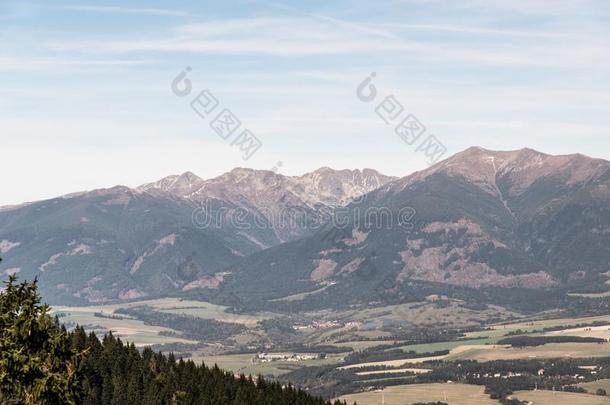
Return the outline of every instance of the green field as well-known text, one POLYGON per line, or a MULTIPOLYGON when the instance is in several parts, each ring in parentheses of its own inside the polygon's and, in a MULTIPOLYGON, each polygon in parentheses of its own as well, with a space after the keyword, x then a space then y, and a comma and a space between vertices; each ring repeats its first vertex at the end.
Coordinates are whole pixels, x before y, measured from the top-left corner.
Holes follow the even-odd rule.
POLYGON ((497 330, 504 330, 507 332, 519 329, 531 331, 537 329, 541 329, 545 327, 567 326, 569 325, 599 322, 606 322, 610 323, 610 315, 602 315, 593 317, 571 318, 548 319, 528 320, 508 324, 494 325, 493 328, 497 330))
MULTIPOLYGON (((178 343, 192 344, 203 343, 183 338, 179 331, 162 327, 145 325, 142 321, 125 316, 122 320, 93 316, 97 311, 109 316, 119 309, 146 305, 159 312, 178 314, 244 325, 247 329, 225 341, 209 342, 192 349, 184 349, 185 356, 190 351, 194 362, 205 361, 208 365, 217 364, 222 368, 234 372, 254 375, 279 376, 303 367, 334 365, 338 368, 355 369, 368 366, 383 366, 395 368, 386 372, 404 373, 403 369, 427 367, 417 364, 429 360, 458 360, 465 359, 481 361, 523 359, 575 357, 610 357, 610 344, 584 343, 564 343, 522 348, 498 345, 497 342, 511 332, 523 330, 527 335, 546 327, 566 326, 564 330, 549 332, 545 335, 562 335, 610 337, 609 327, 569 328, 577 324, 587 324, 597 321, 610 322, 610 315, 584 318, 544 319, 524 320, 512 323, 491 325, 485 330, 467 333, 463 340, 399 346, 405 352, 427 353, 446 350, 450 351, 449 355, 414 359, 407 359, 403 356, 383 362, 368 362, 342 367, 342 360, 346 354, 330 354, 323 360, 318 359, 296 362, 282 361, 262 362, 253 360, 253 354, 223 355, 226 351, 239 347, 254 346, 270 336, 260 325, 261 321, 278 317, 279 314, 268 312, 244 315, 227 312, 227 307, 199 301, 168 298, 99 306, 69 307, 55 307, 53 313, 62 313, 61 322, 71 322, 85 326, 89 330, 102 332, 110 330, 123 339, 139 346, 178 343), (176 336, 161 336, 163 332, 171 332, 176 336)), ((328 310, 303 314, 306 319, 333 320, 342 323, 359 321, 363 323, 390 320, 401 320, 419 325, 438 322, 446 327, 484 324, 487 317, 503 313, 503 309, 495 307, 479 313, 459 306, 456 301, 444 308, 438 307, 435 302, 428 301, 376 308, 347 310, 337 312, 328 310)), ((360 350, 376 346, 401 343, 395 340, 378 340, 383 337, 391 337, 393 332, 373 328, 369 330, 345 330, 342 325, 328 329, 308 329, 294 333, 304 344, 328 344, 360 350), (352 339, 341 343, 333 343, 339 339, 352 339), (371 339, 364 341, 357 340, 362 338, 371 339)), ((450 398, 452 390, 473 390, 470 386, 438 384, 429 387, 432 401, 441 400, 434 388, 442 387, 450 398)), ((411 398, 410 393, 422 394, 418 390, 426 386, 408 386, 405 398, 411 398)), ((392 404, 393 390, 387 389, 386 404, 392 404)), ((483 397, 467 403, 491 403, 487 397, 483 397)), ((281 322, 290 327, 294 321, 287 318, 281 322)), ((358 395, 374 395, 379 393, 363 393, 358 395)), ((507 316, 517 316, 506 311, 507 316)))
MULTIPOLYGON (((308 343, 319 343, 330 344, 340 347, 350 347, 355 350, 362 350, 371 347, 399 343, 391 340, 378 340, 382 338, 392 337, 392 333, 378 329, 385 323, 391 323, 402 322, 409 325, 452 328, 456 327, 479 326, 483 325, 491 318, 515 318, 520 315, 500 307, 492 306, 482 312, 462 307, 460 301, 452 300, 447 307, 438 306, 434 301, 428 301, 381 307, 336 312, 330 311, 320 311, 306 314, 315 319, 333 319, 343 321, 360 322, 374 328, 369 330, 357 330, 347 331, 339 329, 335 329, 311 333, 308 339, 308 343), (335 343, 331 341, 342 339, 342 343, 335 343), (358 340, 363 338, 367 341, 358 340)), ((494 343, 503 335, 502 331, 493 331, 466 335, 473 341, 459 342, 444 342, 431 344, 411 345, 405 345, 402 349, 406 351, 414 351, 421 353, 439 350, 448 350, 461 345, 470 343, 475 344, 494 343), (486 339, 476 340, 478 336, 486 339)))
POLYGON ((432 371, 432 369, 412 368, 404 368, 400 369, 380 370, 375 371, 359 372, 354 373, 359 376, 371 376, 387 374, 426 374, 432 371))
POLYGON ((409 345, 400 347, 403 351, 408 352, 413 351, 417 353, 428 353, 447 350, 451 350, 457 348, 461 346, 476 346, 490 344, 494 344, 501 338, 497 337, 489 337, 491 338, 479 339, 467 339, 455 341, 433 343, 425 344, 409 345))
POLYGON ((249 315, 234 314, 227 311, 228 307, 226 307, 202 301, 186 300, 175 298, 163 298, 165 299, 146 300, 123 303, 76 307, 55 307, 52 311, 57 312, 75 311, 92 313, 102 311, 105 313, 112 313, 120 308, 130 308, 140 306, 149 306, 160 312, 190 315, 204 319, 212 319, 232 323, 239 323, 249 327, 255 326, 257 322, 274 317, 275 314, 268 313, 249 315))
MULTIPOLYGON (((99 332, 112 331, 116 336, 133 343, 137 346, 143 346, 159 344, 178 343, 188 343, 193 344, 197 342, 173 336, 161 336, 159 332, 170 332, 180 334, 180 332, 167 328, 156 326, 145 325, 142 321, 126 318, 121 320, 97 317, 93 314, 101 311, 100 307, 55 307, 50 314, 62 314, 61 322, 73 322, 84 327, 86 330, 99 332)), ((108 315, 113 314, 104 307, 104 313, 108 315)))
POLYGON ((499 405, 498 401, 492 400, 484 392, 484 387, 471 385, 459 384, 414 384, 412 385, 406 385, 390 387, 382 391, 367 392, 363 393, 344 396, 340 398, 350 403, 356 402, 360 405, 381 405, 385 400, 385 405, 406 405, 418 402, 434 402, 438 401, 445 402, 451 405, 499 405))
POLYGON ((493 350, 481 348, 474 348, 464 351, 458 355, 448 357, 451 359, 465 359, 481 361, 504 360, 526 359, 547 358, 567 358, 565 357, 577 358, 610 357, 610 344, 584 343, 553 343, 535 347, 517 348, 498 346, 493 350))
POLYGON ((335 364, 341 361, 342 357, 338 355, 328 355, 326 359, 316 359, 299 362, 276 361, 265 363, 257 362, 253 360, 254 354, 248 354, 226 355, 208 356, 196 353, 192 359, 197 362, 203 361, 209 366, 216 364, 221 368, 236 374, 272 376, 276 377, 294 370, 304 367, 309 367, 335 364))
POLYGON ((458 358, 471 358, 483 361, 488 360, 542 357, 546 358, 556 356, 561 358, 561 350, 565 349, 567 357, 596 357, 610 355, 610 346, 604 344, 600 351, 599 345, 592 343, 570 346, 546 345, 542 348, 518 349, 507 349, 502 353, 498 352, 496 356, 488 350, 474 349, 466 352, 464 346, 494 345, 509 333, 520 330, 527 334, 532 334, 536 336, 572 336, 606 338, 610 338, 610 326, 605 326, 582 328, 570 328, 571 325, 584 324, 595 322, 610 322, 610 315, 593 317, 553 319, 548 320, 523 321, 510 324, 492 325, 488 330, 466 333, 467 339, 461 340, 426 344, 410 345, 400 347, 404 352, 414 351, 418 353, 425 353, 446 350, 460 349, 462 353, 458 356, 450 356, 449 359, 458 358), (543 333, 532 333, 547 327, 558 327, 566 325, 566 329, 543 333), (601 351, 602 354, 595 354, 601 351))
POLYGON ((599 380, 597 381, 579 384, 578 386, 583 388, 589 392, 594 394, 597 390, 598 389, 602 389, 606 390, 607 393, 610 394, 610 379, 602 379, 604 380, 599 380))
POLYGON ((394 341, 374 340, 366 341, 351 341, 338 343, 334 343, 331 345, 338 347, 347 348, 351 348, 355 351, 363 350, 368 349, 374 347, 397 343, 394 341))
POLYGON ((447 307, 439 306, 433 302, 422 302, 388 306, 384 307, 363 309, 352 311, 346 311, 340 315, 353 321, 369 321, 398 320, 422 326, 439 326, 439 325, 464 327, 470 325, 479 325, 484 323, 489 319, 493 317, 498 317, 509 318, 518 315, 503 308, 490 306, 489 308, 481 311, 474 310, 462 307, 458 301, 451 301, 447 307))
POLYGON ((120 308, 129 308, 146 305, 160 312, 188 315, 205 319, 212 319, 224 322, 241 324, 249 328, 255 328, 261 320, 273 318, 274 314, 267 313, 251 315, 233 314, 226 311, 229 308, 201 301, 185 300, 174 298, 164 298, 166 299, 147 300, 115 304, 77 307, 68 307, 60 306, 52 308, 51 314, 62 314, 61 322, 65 323, 70 322, 83 326, 88 330, 103 332, 108 330, 125 340, 132 342, 138 346, 175 343, 198 343, 195 341, 171 336, 161 336, 159 332, 171 332, 180 335, 179 331, 157 326, 146 325, 140 321, 121 314, 122 320, 94 316, 95 313, 102 313, 108 316, 112 315, 120 308))
POLYGON ((511 397, 524 401, 529 401, 534 405, 606 405, 610 404, 610 398, 586 394, 581 394, 560 392, 546 391, 541 390, 537 391, 519 391, 514 393, 511 397))

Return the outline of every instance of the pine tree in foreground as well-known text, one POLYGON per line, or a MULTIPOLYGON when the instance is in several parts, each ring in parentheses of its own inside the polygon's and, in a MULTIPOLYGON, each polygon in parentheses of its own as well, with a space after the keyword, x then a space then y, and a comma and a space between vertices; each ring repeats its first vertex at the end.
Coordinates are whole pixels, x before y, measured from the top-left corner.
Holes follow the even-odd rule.
POLYGON ((314 397, 292 386, 284 387, 278 382, 268 381, 261 376, 256 379, 242 375, 238 378, 216 366, 212 368, 175 358, 173 354, 163 355, 146 348, 140 353, 133 344, 126 344, 110 333, 100 341, 94 333, 87 334, 81 326, 69 333, 48 315, 49 307, 41 303, 36 281, 18 283, 16 276, 11 276, 0 296, 0 404, 37 404, 130 405, 135 404, 166 405, 347 405, 339 400, 333 403, 314 397))
POLYGON ((39 404, 75 404, 78 382, 76 378, 76 368, 79 358, 70 348, 68 334, 48 314, 49 306, 41 304, 37 289, 37 281, 30 283, 17 283, 16 278, 13 274, 6 283, 5 289, 0 296, 0 403, 39 404))

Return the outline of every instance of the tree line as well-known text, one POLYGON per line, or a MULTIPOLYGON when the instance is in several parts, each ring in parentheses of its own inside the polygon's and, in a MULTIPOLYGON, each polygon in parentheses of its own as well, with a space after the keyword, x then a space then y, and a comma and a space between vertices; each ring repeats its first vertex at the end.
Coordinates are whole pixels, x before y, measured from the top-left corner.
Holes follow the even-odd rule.
POLYGON ((100 340, 94 333, 88 333, 80 326, 69 332, 49 315, 50 307, 41 302, 36 281, 19 283, 15 276, 11 276, 0 294, 0 404, 59 404, 108 405, 136 404, 256 405, 347 405, 339 401, 331 402, 311 395, 292 386, 244 375, 236 376, 215 366, 211 367, 188 360, 176 359, 173 354, 165 355, 146 348, 140 351, 132 344, 126 343, 109 333, 100 340))

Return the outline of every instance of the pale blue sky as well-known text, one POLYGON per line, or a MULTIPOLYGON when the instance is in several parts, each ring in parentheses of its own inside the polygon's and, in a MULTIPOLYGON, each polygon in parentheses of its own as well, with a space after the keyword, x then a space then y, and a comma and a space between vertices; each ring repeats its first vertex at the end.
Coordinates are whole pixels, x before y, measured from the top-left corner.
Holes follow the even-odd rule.
POLYGON ((392 94, 448 148, 448 155, 474 145, 503 150, 530 147, 552 154, 581 153, 610 160, 610 2, 603 0, 505 0, 248 1, 0 1, 0 166, 3 182, 0 205, 30 201, 81 190, 123 184, 133 186, 168 175, 189 170, 208 178, 238 166, 270 169, 282 161, 282 174, 300 174, 324 165, 339 168, 371 167, 399 177, 426 166, 425 156, 402 142, 374 112, 374 105, 361 102, 355 95, 356 86, 372 71, 381 96, 392 94), (260 151, 247 162, 190 109, 188 98, 177 98, 170 90, 170 82, 187 65, 193 69, 190 75, 195 90, 209 89, 264 143, 260 151))

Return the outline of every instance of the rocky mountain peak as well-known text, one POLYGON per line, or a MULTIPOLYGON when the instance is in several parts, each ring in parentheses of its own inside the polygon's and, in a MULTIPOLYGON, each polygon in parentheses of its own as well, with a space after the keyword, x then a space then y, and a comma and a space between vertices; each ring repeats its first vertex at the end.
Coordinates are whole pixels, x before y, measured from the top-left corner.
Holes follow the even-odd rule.
POLYGON ((174 175, 166 177, 156 182, 146 184, 137 188, 137 191, 142 192, 155 190, 158 191, 162 191, 181 197, 187 196, 198 189, 203 184, 204 180, 190 171, 188 171, 180 175, 174 175))
POLYGON ((198 200, 209 198, 217 198, 235 203, 246 200, 256 206, 262 205, 268 207, 275 203, 288 204, 304 204, 312 206, 320 204, 335 206, 347 203, 352 199, 375 189, 395 179, 381 174, 373 169, 355 170, 337 170, 327 167, 323 167, 312 172, 299 176, 286 176, 272 171, 243 168, 237 168, 209 180, 205 180, 190 172, 166 177, 156 182, 140 186, 137 190, 141 192, 150 192, 154 190, 160 190, 182 198, 186 198, 198 200))
POLYGON ((396 179, 396 178, 384 175, 372 169, 336 170, 324 167, 317 170, 299 177, 298 181, 303 188, 308 192, 321 197, 320 200, 328 205, 342 205, 347 203, 351 200, 376 189, 396 179))
POLYGON ((508 193, 513 196, 521 193, 539 179, 560 176, 562 182, 569 184, 585 183, 601 176, 610 171, 610 162, 600 159, 594 159, 580 154, 562 155, 550 155, 528 148, 510 151, 498 151, 490 150, 479 147, 471 147, 422 171, 415 173, 400 180, 394 187, 401 188, 425 179, 432 175, 441 173, 453 177, 459 177, 491 194, 500 196, 501 192, 498 187, 498 182, 501 178, 509 186, 508 193))

